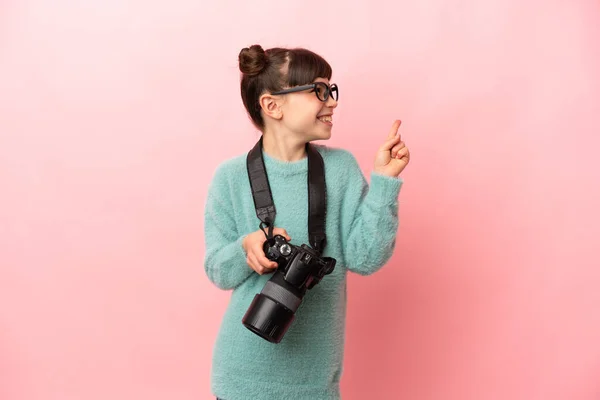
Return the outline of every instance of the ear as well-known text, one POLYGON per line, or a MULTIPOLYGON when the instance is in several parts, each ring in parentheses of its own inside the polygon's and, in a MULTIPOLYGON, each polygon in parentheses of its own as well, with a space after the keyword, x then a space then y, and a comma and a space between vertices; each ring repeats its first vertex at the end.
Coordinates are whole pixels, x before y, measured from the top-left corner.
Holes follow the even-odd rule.
POLYGON ((280 99, 278 96, 274 96, 270 94, 263 94, 259 99, 259 103, 264 113, 271 118, 279 120, 283 117, 283 113, 280 104, 280 99))

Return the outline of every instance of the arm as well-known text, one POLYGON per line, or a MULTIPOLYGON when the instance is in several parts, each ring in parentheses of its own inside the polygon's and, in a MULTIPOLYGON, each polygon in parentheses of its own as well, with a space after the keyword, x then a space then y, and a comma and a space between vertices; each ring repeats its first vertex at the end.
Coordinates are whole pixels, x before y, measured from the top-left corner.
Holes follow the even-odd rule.
POLYGON ((209 188, 204 214, 205 220, 204 230, 205 236, 205 254, 204 267, 209 280, 221 289, 226 290, 234 289, 247 279, 254 271, 246 264, 246 255, 242 246, 244 235, 240 235, 236 230, 235 213, 231 203, 228 180, 221 168, 217 170, 209 188))
POLYGON ((357 163, 354 159, 350 171, 342 224, 342 232, 345 233, 343 248, 345 262, 348 269, 361 275, 369 275, 377 271, 391 258, 395 245, 398 223, 398 195, 403 182, 401 178, 385 176, 375 172, 371 172, 371 185, 368 185, 357 163))

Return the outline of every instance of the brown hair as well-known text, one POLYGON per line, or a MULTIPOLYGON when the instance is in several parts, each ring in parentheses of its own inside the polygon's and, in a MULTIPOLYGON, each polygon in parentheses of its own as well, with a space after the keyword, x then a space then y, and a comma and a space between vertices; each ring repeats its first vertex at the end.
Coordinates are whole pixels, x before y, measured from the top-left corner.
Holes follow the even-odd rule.
POLYGON ((318 78, 324 78, 331 79, 332 69, 328 62, 319 55, 309 50, 302 48, 287 49, 283 48, 272 48, 265 51, 260 45, 256 44, 248 48, 242 49, 239 54, 239 68, 242 73, 241 84, 241 95, 243 103, 252 121, 257 128, 262 131, 265 126, 264 120, 261 114, 259 99, 263 93, 275 92, 282 89, 311 83, 318 78))

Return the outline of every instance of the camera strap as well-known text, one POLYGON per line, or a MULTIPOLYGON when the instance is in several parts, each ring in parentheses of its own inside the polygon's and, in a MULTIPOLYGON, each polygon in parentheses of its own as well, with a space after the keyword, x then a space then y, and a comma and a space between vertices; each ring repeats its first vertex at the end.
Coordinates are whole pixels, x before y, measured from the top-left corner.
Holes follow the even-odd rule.
MULTIPOLYGON (((326 209, 326 188, 324 162, 320 154, 311 144, 307 142, 306 149, 308 160, 308 195, 309 211, 308 222, 309 240, 311 247, 320 254, 326 245, 325 223, 326 209)), ((276 212, 262 154, 263 136, 247 155, 247 168, 257 216, 260 220, 260 228, 270 240, 273 236, 273 229, 276 212), (268 233, 264 230, 268 227, 268 233)))

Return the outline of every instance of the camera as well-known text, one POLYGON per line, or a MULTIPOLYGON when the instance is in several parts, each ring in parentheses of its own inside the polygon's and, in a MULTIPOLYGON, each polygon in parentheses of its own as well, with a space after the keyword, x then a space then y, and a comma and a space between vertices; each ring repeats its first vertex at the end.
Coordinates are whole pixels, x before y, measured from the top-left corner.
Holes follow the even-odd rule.
POLYGON ((250 330, 264 339, 274 343, 279 343, 295 318, 295 313, 301 304, 307 290, 312 289, 326 275, 331 273, 335 269, 336 259, 328 257, 322 257, 314 250, 305 244, 298 246, 291 244, 282 235, 276 235, 263 243, 263 251, 268 259, 278 264, 273 276, 268 280, 260 293, 256 294, 242 320, 243 324, 250 330))

